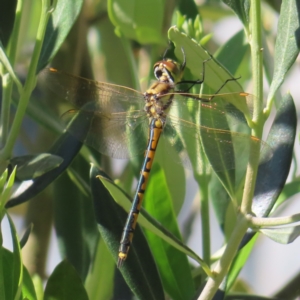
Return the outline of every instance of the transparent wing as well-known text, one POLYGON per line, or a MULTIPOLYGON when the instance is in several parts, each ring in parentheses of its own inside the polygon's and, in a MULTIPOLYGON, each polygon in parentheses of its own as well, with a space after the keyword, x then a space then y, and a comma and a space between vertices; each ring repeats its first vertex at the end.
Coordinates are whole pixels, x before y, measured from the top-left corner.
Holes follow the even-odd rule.
POLYGON ((87 144, 104 154, 116 158, 128 158, 142 153, 146 147, 148 132, 148 119, 144 110, 144 99, 143 94, 132 89, 120 86, 95 81, 71 75, 64 72, 53 69, 46 69, 41 76, 45 76, 48 88, 59 97, 64 99, 74 105, 79 110, 64 114, 63 119, 68 122, 73 118, 83 114, 87 121, 90 125, 84 139, 79 134, 77 128, 73 126, 71 121, 67 130, 87 144))
POLYGON ((49 89, 59 97, 73 104, 76 108, 80 109, 88 103, 92 102, 96 103, 93 108, 105 113, 122 112, 134 109, 137 110, 143 110, 144 104, 144 99, 143 94, 133 89, 121 86, 96 81, 72 75, 65 72, 50 68, 51 69, 46 69, 41 72, 41 76, 45 80, 47 88, 49 89))
MULTIPOLYGON (((234 95, 230 94, 222 95, 217 95, 210 101, 197 100, 193 98, 177 95, 168 114, 167 123, 165 127, 164 133, 179 154, 184 165, 188 167, 197 166, 200 173, 206 166, 201 155, 201 150, 204 151, 209 162, 215 171, 221 171, 245 167, 250 158, 250 155, 259 155, 262 147, 270 147, 259 139, 246 133, 249 129, 244 114, 229 101, 232 96, 240 97, 240 103, 244 102, 247 106, 251 108, 251 96, 247 94, 239 94, 234 95), (241 130, 241 132, 232 131, 232 127, 241 130)), ((264 157, 265 161, 271 157, 264 157)))

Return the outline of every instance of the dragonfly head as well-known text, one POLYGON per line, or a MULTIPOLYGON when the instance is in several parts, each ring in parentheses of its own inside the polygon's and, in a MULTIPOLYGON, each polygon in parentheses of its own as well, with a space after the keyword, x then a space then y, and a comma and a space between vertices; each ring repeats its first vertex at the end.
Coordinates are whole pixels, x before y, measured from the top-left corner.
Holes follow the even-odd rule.
POLYGON ((154 65, 154 74, 158 81, 162 82, 171 83, 175 84, 180 81, 183 75, 184 67, 182 70, 182 66, 178 63, 177 62, 170 59, 166 59, 158 62, 154 65))
POLYGON ((175 84, 181 80, 185 68, 186 62, 184 53, 183 49, 182 49, 184 57, 184 60, 182 64, 170 59, 164 59, 155 63, 154 68, 154 74, 158 81, 162 82, 175 84))

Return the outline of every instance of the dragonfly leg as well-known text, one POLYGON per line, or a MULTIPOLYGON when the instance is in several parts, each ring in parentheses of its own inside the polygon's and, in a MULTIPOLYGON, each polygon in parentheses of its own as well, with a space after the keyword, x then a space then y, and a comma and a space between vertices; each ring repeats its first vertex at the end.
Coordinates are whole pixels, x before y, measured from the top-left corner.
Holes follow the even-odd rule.
POLYGON ((211 57, 202 62, 202 67, 203 71, 202 74, 202 78, 197 80, 189 81, 181 81, 176 84, 176 85, 181 84, 192 84, 185 90, 179 90, 178 92, 184 93, 188 93, 191 89, 192 88, 196 85, 201 85, 205 80, 205 64, 213 58, 211 57))

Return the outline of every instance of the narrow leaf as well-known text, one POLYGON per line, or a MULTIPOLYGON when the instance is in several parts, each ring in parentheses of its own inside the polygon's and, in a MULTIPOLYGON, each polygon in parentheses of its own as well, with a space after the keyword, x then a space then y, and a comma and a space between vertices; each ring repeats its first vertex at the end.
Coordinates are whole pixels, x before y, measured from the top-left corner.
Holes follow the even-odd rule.
POLYGON ((42 175, 54 169, 59 166, 64 159, 56 155, 52 155, 48 153, 41 153, 43 154, 21 156, 12 158, 10 161, 13 167, 17 165, 17 178, 21 181, 26 180, 33 179, 42 175))
MULTIPOLYGON (((164 299, 164 294, 156 266, 146 240, 138 225, 135 230, 134 240, 127 258, 120 270, 126 282, 130 288, 139 299, 164 299)), ((101 236, 104 240, 115 261, 117 261, 119 244, 124 224, 126 220, 127 214, 120 206, 116 204, 114 200, 99 179, 98 176, 107 176, 96 167, 92 166, 90 174, 90 179, 96 218, 101 236)))
POLYGON ((248 28, 249 23, 249 19, 250 1, 248 0, 237 0, 239 1, 233 0, 221 0, 226 4, 234 11, 241 21, 243 23, 244 27, 248 28))
MULTIPOLYGON (((157 262, 165 289, 172 299, 189 299, 193 296, 195 287, 194 286, 191 274, 191 270, 186 255, 176 249, 155 235, 149 232, 146 232, 153 254, 157 262)), ((177 238, 181 239, 180 232, 178 228, 171 197, 169 192, 165 174, 158 164, 154 163, 151 172, 151 177, 145 195, 145 209, 159 221, 164 226, 170 230, 177 238), (161 191, 158 194, 157 191, 161 191)))
POLYGON ((63 1, 58 1, 54 12, 51 16, 47 25, 44 42, 42 48, 41 53, 38 64, 37 71, 38 72, 45 67, 48 63, 54 56, 64 41, 77 18, 80 12, 84 0, 65 0, 63 1))
POLYGON ((284 0, 281 5, 281 9, 279 17, 277 37, 276 39, 274 59, 275 61, 274 72, 269 94, 268 99, 272 99, 278 89, 281 85, 288 71, 294 62, 298 55, 300 46, 300 33, 299 26, 300 28, 299 9, 299 3, 294 0, 284 0))
POLYGON ((90 126, 91 116, 89 118, 84 112, 80 112, 72 121, 67 127, 77 132, 77 138, 73 135, 66 131, 59 137, 52 147, 48 152, 57 156, 61 157, 63 161, 60 166, 30 181, 24 181, 15 192, 7 203, 6 208, 12 207, 27 201, 34 197, 44 189, 58 177, 71 163, 82 147, 82 143, 79 139, 83 140, 87 133, 89 126, 90 126))
MULTIPOLYGON (((271 147, 273 154, 272 158, 267 162, 260 165, 258 171, 256 184, 252 206, 252 210, 256 216, 261 217, 268 216, 273 207, 285 184, 289 172, 292 159, 297 122, 296 112, 293 100, 290 94, 288 94, 281 100, 281 105, 278 109, 276 117, 273 123, 267 139, 267 142, 271 147)), ((241 244, 243 245, 249 241, 255 233, 255 232, 249 229, 241 244)), ((262 151, 266 150, 269 151, 270 149, 262 149, 262 151)))
POLYGON ((259 231, 273 240, 279 243, 284 244, 288 244, 293 242, 300 234, 300 225, 296 225, 298 226, 285 227, 277 228, 263 228, 259 230, 259 231))

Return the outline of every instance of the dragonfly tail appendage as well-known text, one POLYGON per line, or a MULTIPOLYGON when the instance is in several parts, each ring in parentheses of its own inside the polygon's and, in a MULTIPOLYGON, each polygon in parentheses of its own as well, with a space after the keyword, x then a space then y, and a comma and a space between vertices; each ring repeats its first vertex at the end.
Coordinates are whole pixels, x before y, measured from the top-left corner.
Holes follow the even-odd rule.
POLYGON ((131 209, 128 215, 123 231, 120 243, 118 258, 117 267, 121 267, 123 263, 126 259, 131 245, 137 221, 144 195, 149 176, 153 162, 156 150, 160 136, 162 131, 163 125, 157 126, 156 120, 154 118, 151 122, 149 130, 149 138, 147 148, 145 153, 145 157, 135 195, 133 200, 131 209))

